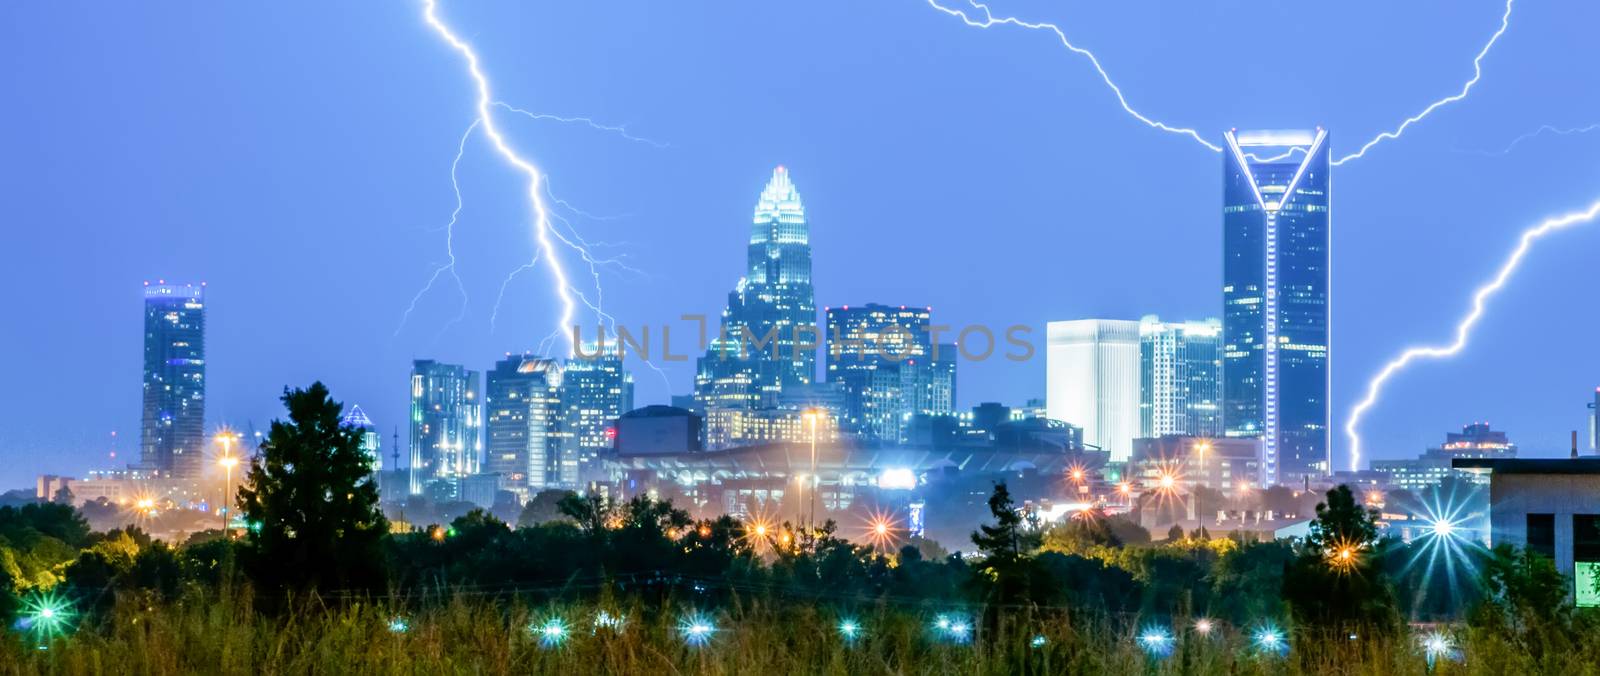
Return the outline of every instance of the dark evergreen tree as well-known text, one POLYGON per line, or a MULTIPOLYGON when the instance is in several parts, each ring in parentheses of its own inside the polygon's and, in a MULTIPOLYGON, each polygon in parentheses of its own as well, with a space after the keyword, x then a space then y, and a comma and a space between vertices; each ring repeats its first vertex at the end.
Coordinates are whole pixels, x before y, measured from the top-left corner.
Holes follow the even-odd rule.
POLYGON ((1326 503, 1319 503, 1298 557, 1285 573, 1284 594, 1298 620, 1305 624, 1352 632, 1384 632, 1397 626, 1399 619, 1393 588, 1384 572, 1384 558, 1392 544, 1378 539, 1377 512, 1366 509, 1358 502, 1348 486, 1341 485, 1328 491, 1326 503))
POLYGON ((388 526, 379 508, 377 487, 370 460, 360 447, 360 429, 341 424, 341 404, 332 400, 326 387, 318 381, 306 389, 286 390, 282 400, 288 411, 288 420, 274 420, 257 457, 253 459, 237 501, 249 525, 247 554, 249 575, 263 591, 348 590, 381 590, 385 585, 380 545, 388 526))
POLYGON ((982 525, 970 536, 983 558, 975 569, 990 601, 1003 606, 1028 601, 1034 576, 1032 554, 1040 546, 1041 537, 1036 524, 1031 524, 1016 510, 1005 482, 996 483, 988 503, 995 525, 982 525))

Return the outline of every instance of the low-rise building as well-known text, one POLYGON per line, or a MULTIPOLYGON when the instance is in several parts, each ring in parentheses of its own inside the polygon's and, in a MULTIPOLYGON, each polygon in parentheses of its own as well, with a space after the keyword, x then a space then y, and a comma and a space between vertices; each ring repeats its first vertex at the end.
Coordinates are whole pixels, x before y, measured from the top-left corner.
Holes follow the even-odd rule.
POLYGON ((1551 558, 1559 571, 1573 580, 1574 599, 1579 606, 1600 607, 1600 589, 1596 589, 1596 578, 1600 576, 1600 457, 1576 457, 1570 459, 1465 458, 1453 461, 1452 467, 1488 477, 1490 496, 1490 541, 1492 545, 1507 544, 1536 551, 1551 558))

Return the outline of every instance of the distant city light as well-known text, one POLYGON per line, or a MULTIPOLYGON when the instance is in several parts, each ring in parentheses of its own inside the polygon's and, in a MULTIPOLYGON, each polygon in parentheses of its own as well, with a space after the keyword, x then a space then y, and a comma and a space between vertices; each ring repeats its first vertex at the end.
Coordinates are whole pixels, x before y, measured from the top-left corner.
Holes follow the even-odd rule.
POLYGON ((551 617, 529 628, 538 636, 541 647, 550 648, 559 647, 569 638, 569 630, 567 624, 559 617, 551 617))
POLYGON ((65 632, 74 613, 68 602, 52 593, 35 594, 24 600, 17 626, 21 629, 33 631, 39 640, 59 635, 65 632))
POLYGON ((395 617, 390 620, 387 625, 388 630, 393 633, 405 633, 409 631, 410 626, 408 620, 403 617, 395 617))
POLYGON ((1152 655, 1163 656, 1170 654, 1174 645, 1173 636, 1162 627, 1146 627, 1138 637, 1138 641, 1142 648, 1152 655))
POLYGON ((838 626, 838 630, 841 636, 847 641, 852 641, 858 638, 861 632, 861 627, 854 619, 844 619, 839 622, 838 626))
POLYGON ((594 619, 593 624, 596 630, 603 629, 608 629, 614 632, 621 632, 625 622, 625 617, 621 615, 614 615, 604 610, 600 610, 596 615, 594 619))
POLYGON ((1194 623, 1194 627, 1197 633, 1204 635, 1209 635, 1213 628, 1213 622, 1208 618, 1201 618, 1194 623))
POLYGON ((1443 537, 1450 537, 1454 535, 1456 527, 1449 519, 1441 518, 1431 523, 1430 528, 1434 536, 1443 537))
POLYGON ((865 537, 872 546, 881 550, 888 550, 895 544, 898 539, 899 524, 895 521, 891 514, 875 512, 870 516, 866 525, 865 537))
POLYGON ((1422 636, 1420 640, 1430 671, 1438 658, 1442 657, 1453 660, 1458 659, 1459 655, 1454 649, 1453 641, 1445 634, 1435 631, 1422 636))
POLYGON ((692 646, 702 646, 708 644, 716 629, 714 624, 709 617, 699 613, 691 613, 680 620, 679 630, 685 642, 692 646))
POLYGON ((1030 646, 1034 648, 1042 648, 1048 644, 1048 639, 1043 635, 1035 635, 1030 641, 1030 646))
POLYGON ((1264 652, 1282 653, 1287 647, 1287 640, 1283 633, 1274 627, 1269 626, 1258 629, 1252 637, 1254 645, 1260 650, 1264 652))
POLYGON ((972 625, 964 618, 940 613, 935 619, 934 626, 936 633, 946 640, 958 643, 963 643, 971 639, 972 625))

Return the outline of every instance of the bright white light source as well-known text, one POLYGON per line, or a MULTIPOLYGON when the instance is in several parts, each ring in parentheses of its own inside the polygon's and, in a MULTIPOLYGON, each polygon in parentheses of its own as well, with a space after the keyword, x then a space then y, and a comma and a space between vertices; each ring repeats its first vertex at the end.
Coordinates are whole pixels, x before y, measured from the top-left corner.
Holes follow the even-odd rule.
POLYGON ((909 490, 917 487, 917 477, 909 468, 889 468, 882 471, 877 479, 877 486, 882 489, 895 490, 909 490))

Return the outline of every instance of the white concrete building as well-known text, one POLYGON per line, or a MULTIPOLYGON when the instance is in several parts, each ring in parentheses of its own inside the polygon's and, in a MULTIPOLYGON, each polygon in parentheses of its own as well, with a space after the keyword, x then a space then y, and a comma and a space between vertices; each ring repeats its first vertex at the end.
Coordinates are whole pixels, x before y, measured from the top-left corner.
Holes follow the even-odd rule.
POLYGON ((1107 450, 1113 462, 1128 461, 1132 452, 1132 441, 1140 432, 1140 321, 1090 319, 1049 323, 1047 327, 1047 363, 1046 404, 1048 417, 1083 428, 1083 442, 1107 450))

